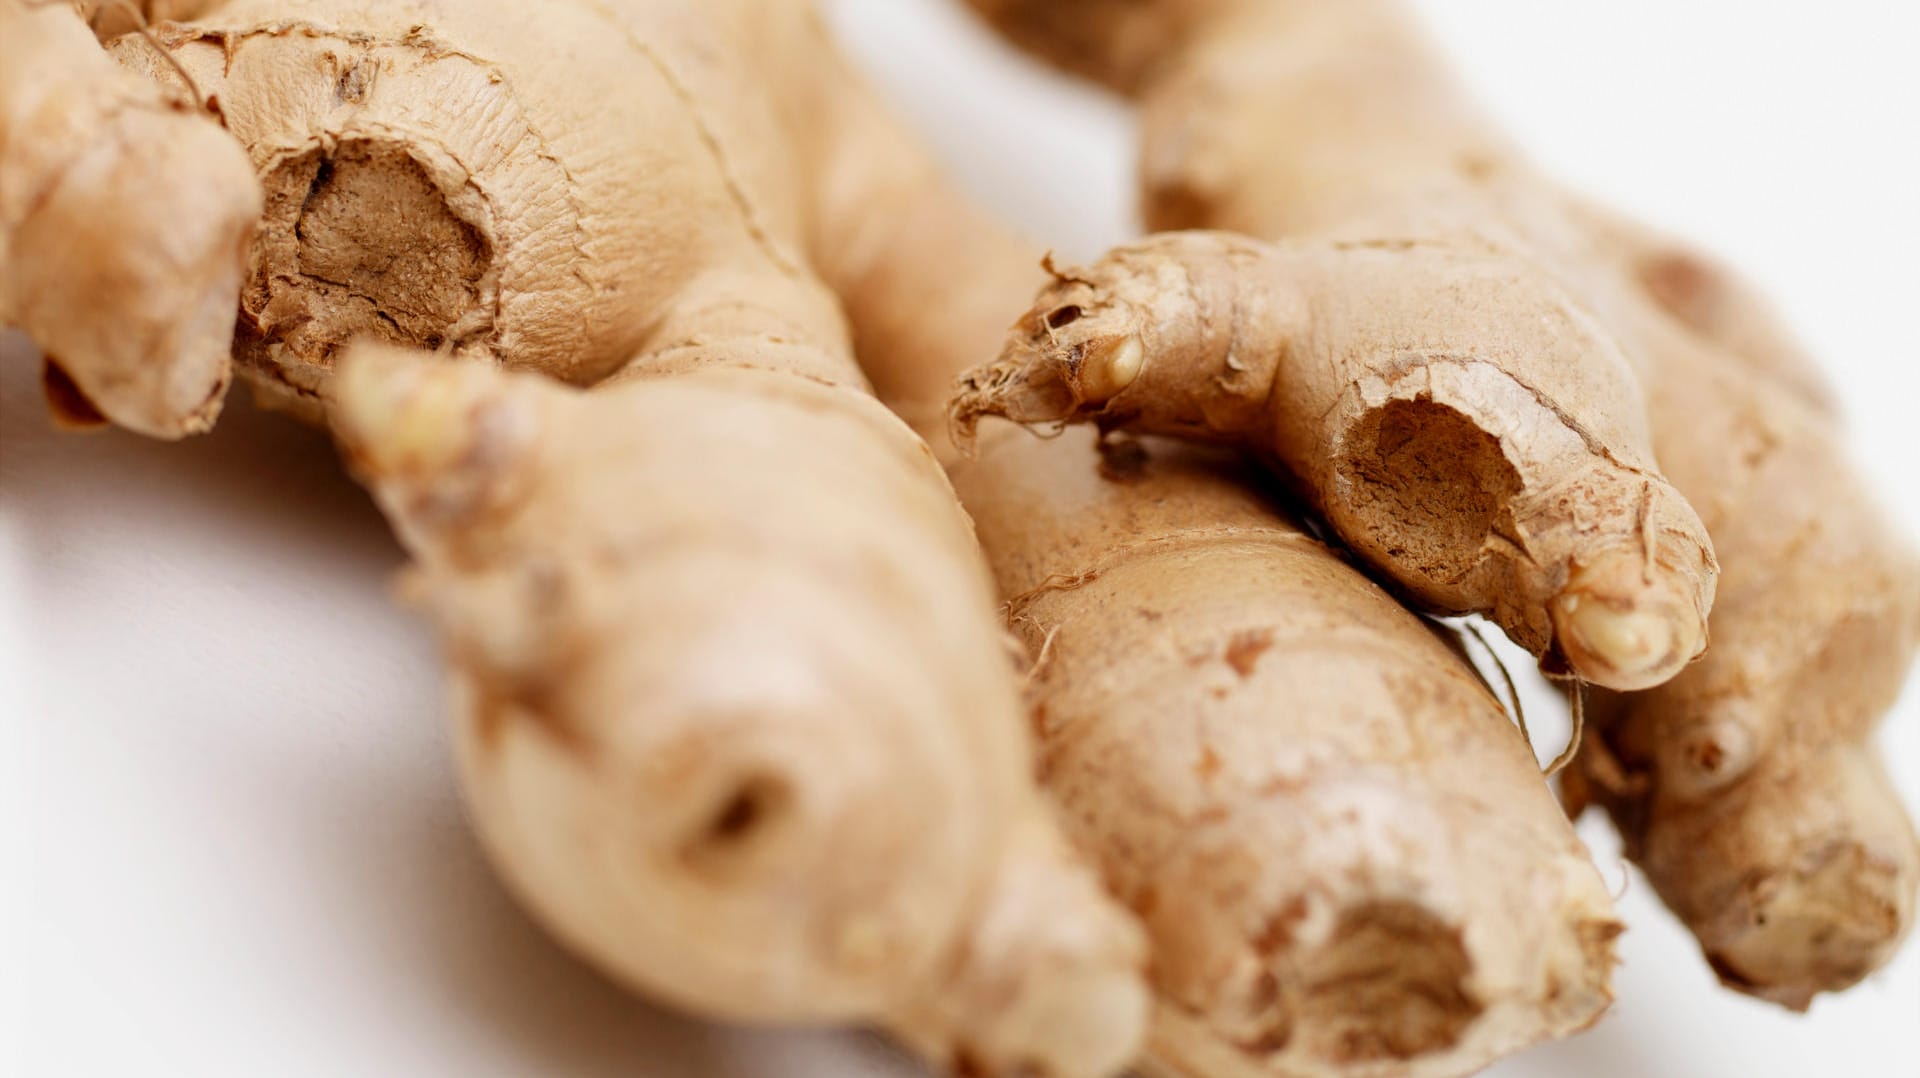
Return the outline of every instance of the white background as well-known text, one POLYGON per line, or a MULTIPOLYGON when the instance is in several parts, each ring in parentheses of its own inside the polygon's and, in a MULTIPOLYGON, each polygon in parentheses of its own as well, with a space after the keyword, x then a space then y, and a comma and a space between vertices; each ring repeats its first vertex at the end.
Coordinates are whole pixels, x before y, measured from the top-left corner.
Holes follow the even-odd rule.
MULTIPOLYGON (((30 357, 17 339, 0 341, 0 935, 0 1074, 256 1076, 908 1076, 917 1072, 872 1037, 720 1031, 639 1005, 556 951, 504 900, 465 834, 445 756, 432 642, 384 591, 400 554, 321 436, 233 403, 216 435, 169 447, 118 434, 58 436, 42 420, 30 357)), ((1853 416, 1855 447, 1912 531, 1920 522, 1914 414, 1920 383, 1920 13, 1906 3, 1430 2, 1420 5, 1490 107, 1551 167, 1584 188, 1726 254, 1759 279, 1828 364, 1853 416)), ((1066 255, 1088 256, 1129 234, 1131 130, 1119 104, 1014 60, 940 0, 837 0, 831 10, 860 57, 980 194, 1066 255)), ((1499 1066, 1497 1076, 1920 1076, 1920 943, 1876 979, 1799 1017, 1717 990, 1688 939, 1623 868, 1604 826, 1584 826, 1607 874, 1625 887, 1620 1003, 1592 1033, 1499 1066)), ((1881 738, 1909 804, 1920 806, 1920 700, 1911 689, 1881 738)))

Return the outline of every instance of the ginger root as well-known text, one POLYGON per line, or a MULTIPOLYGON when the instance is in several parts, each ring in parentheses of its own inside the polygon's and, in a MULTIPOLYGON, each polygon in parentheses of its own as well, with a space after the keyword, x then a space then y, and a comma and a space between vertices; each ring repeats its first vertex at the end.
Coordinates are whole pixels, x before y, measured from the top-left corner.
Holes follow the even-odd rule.
POLYGON ((1277 459, 1349 545, 1429 609, 1487 614, 1518 643, 1593 682, 1625 690, 1664 682, 1703 650, 1717 569, 1705 529, 1653 461, 1639 388, 1619 351, 1557 284, 1529 271, 1525 253, 1474 232, 1474 243, 1442 238, 1265 245, 1223 233, 1171 233, 1113 252, 1095 266, 1061 270, 1021 323, 1002 358, 965 376, 953 410, 963 442, 980 415, 1001 415, 1025 423, 1093 421, 1105 428, 1183 435, 1258 450, 1277 459))
MULTIPOLYGON (((1786 338, 1769 338, 1775 352, 1734 351, 1659 302, 1646 302, 1634 314, 1659 375, 1648 379, 1658 451, 1677 485, 1694 493, 1726 566, 1713 625, 1714 647, 1703 660, 1667 684, 1643 693, 1594 695, 1589 712, 1595 728, 1580 790, 1609 809, 1628 847, 1666 901, 1696 933, 1717 975, 1735 989, 1804 1010, 1816 992, 1850 986, 1887 962, 1913 926, 1920 898, 1920 842, 1872 747, 1873 729, 1899 696, 1920 639, 1920 557, 1886 518, 1847 455, 1840 422, 1806 367, 1770 368, 1768 362, 1791 354, 1786 338)), ((1714 276, 1702 286, 1715 291, 1739 286, 1670 243, 1639 247, 1619 268, 1640 278, 1663 261, 1682 258, 1714 276)), ((1740 318, 1736 332, 1765 323, 1740 318)))
MULTIPOLYGON (((1539 173, 1481 117, 1399 5, 1381 0, 971 1, 1018 41, 1138 97, 1143 118, 1142 189, 1153 228, 1224 228, 1285 243, 1260 250, 1254 265, 1332 258, 1343 245, 1353 257, 1482 260, 1503 255, 1511 273, 1493 302, 1470 277, 1457 293, 1430 289, 1422 331, 1403 342, 1419 353, 1438 325, 1582 360, 1559 378, 1611 386, 1595 427, 1592 395, 1541 394, 1612 457, 1637 469, 1653 462, 1697 511, 1723 569, 1710 622, 1712 648, 1671 680, 1647 691, 1598 695, 1575 795, 1603 802, 1656 889, 1691 928, 1724 984, 1799 1009, 1819 991, 1845 988, 1885 962, 1913 926, 1920 883, 1920 842, 1868 746, 1873 725, 1894 700, 1920 642, 1920 559, 1884 518, 1846 460, 1830 392, 1762 300, 1725 269, 1567 193, 1539 173), (1611 432, 1618 421, 1651 439, 1622 443, 1611 432)), ((1650 483, 1652 516, 1608 517, 1582 486, 1555 486, 1585 530, 1655 521, 1649 580, 1665 582, 1667 527, 1677 512, 1663 484, 1650 483)), ((1238 324, 1299 309, 1300 281, 1265 272, 1266 282, 1237 279, 1238 324)), ((1337 522, 1342 510, 1317 476, 1341 461, 1337 445, 1303 457, 1283 437, 1267 442, 1337 522)), ((1240 405, 1231 377, 1187 387, 1188 414, 1208 431, 1246 435, 1211 419, 1240 405)), ((1510 447, 1539 431, 1526 401, 1490 429, 1511 466, 1526 468, 1510 447)), ((1587 640, 1649 654, 1666 641, 1659 629, 1624 631, 1603 621, 1587 640)), ((1440 455, 1449 485, 1479 474, 1473 452, 1440 455)), ((1379 544, 1349 518, 1342 535, 1377 561, 1379 544)), ((1403 458, 1418 470, 1434 459, 1407 428, 1403 458)), ((1270 384, 1279 399, 1301 391, 1290 360, 1270 384)), ((1317 349, 1318 307, 1289 344, 1317 349)), ((1646 687, 1593 675, 1568 648, 1574 671, 1613 688, 1646 687)), ((1136 380, 1161 382, 1149 347, 1136 380)), ((1105 403, 1113 421, 1126 420, 1124 391, 1105 403)), ((1499 557, 1507 542, 1497 527, 1486 545, 1499 557)), ((1049 297, 1032 318, 1059 308, 1049 297)))
POLYGON ((1039 255, 959 197, 931 162, 872 108, 829 115, 890 169, 867 171, 826 220, 823 268, 846 304, 861 359, 888 403, 913 420, 946 459, 1007 600, 1008 622, 1034 661, 1028 688, 1046 788, 1063 812, 1070 836, 1147 926, 1155 999, 1148 1072, 1191 1075, 1455 1075, 1528 1044, 1585 1027, 1606 1007, 1615 932, 1609 897, 1522 741, 1483 685, 1434 632, 1273 508, 1270 491, 1224 454, 1120 441, 1098 457, 1082 438, 1034 439, 1002 424, 983 433, 977 456, 964 460, 945 439, 945 398, 955 376, 1003 338, 1006 311, 1032 290, 1039 255))
MULTIPOLYGON (((237 0, 108 44, 112 56, 168 92, 215 108, 228 133, 193 116, 259 195, 220 249, 232 265, 207 297, 223 319, 217 343, 267 402, 330 425, 412 556, 411 593, 438 625, 450 658, 461 781, 484 845, 518 897, 569 946, 623 982, 710 1016, 737 1021, 877 1024, 956 1071, 1094 1078, 1121 1070, 1135 1054, 1147 1008, 1140 931, 1064 842, 1032 779, 1032 750, 984 565, 944 473, 915 434, 875 400, 854 361, 842 312, 814 268, 813 226, 838 177, 862 167, 864 147, 829 142, 801 104, 825 40, 808 4, 764 2, 237 0)), ((135 87, 94 45, 73 9, 58 11, 72 53, 135 87)), ((45 233, 5 233, 22 265, 57 265, 45 233)), ((0 114, 37 116, 33 83, 7 81, 0 114)), ((57 279, 32 311, 88 301, 57 279)), ((142 181, 202 183, 199 170, 167 169, 142 181)), ((72 210, 118 213, 80 186, 72 210)), ((132 258, 117 237, 101 235, 93 253, 132 258)), ((4 182, 26 177, 9 139, 4 182)), ((27 327, 71 365, 52 329, 27 327)), ((109 319, 94 320, 111 344, 127 344, 109 319)))
POLYGON ((415 555, 409 590, 441 628, 452 664, 459 766, 476 827, 512 888, 569 946, 622 980, 698 1013, 761 1023, 884 1021, 937 1061, 968 1060, 1001 1074, 1028 1064, 1058 1075, 1108 1074, 1127 1062, 1141 1005, 1135 927, 1109 909, 1093 876, 1066 854, 1028 776, 1027 745, 1012 717, 1004 659, 990 627, 968 613, 985 607, 968 533, 936 468, 904 427, 861 391, 772 370, 773 355, 581 392, 541 378, 369 344, 349 352, 332 387, 338 437, 415 555))
POLYGON ((1616 923, 1608 893, 1542 780, 1533 756, 1482 683, 1439 635, 1270 505, 1246 467, 1228 455, 1155 442, 1111 446, 1103 462, 1080 437, 1050 444, 1002 430, 953 473, 1007 597, 1009 621, 1037 657, 1031 691, 1048 789, 1064 809, 1072 841, 1095 854, 1110 886, 1140 917, 1154 946, 1157 1006, 1150 1050, 1167 1074, 1216 1076, 1470 1073, 1519 1048, 1586 1027, 1607 1007, 1616 923))
POLYGON ((209 428, 220 410, 230 375, 229 353, 247 240, 260 213, 261 190, 244 156, 212 119, 194 113, 191 95, 171 92, 122 70, 101 52, 79 6, 59 0, 0 0, 0 325, 15 325, 37 341, 45 356, 48 397, 57 417, 80 426, 106 419, 157 438, 177 438, 209 428))

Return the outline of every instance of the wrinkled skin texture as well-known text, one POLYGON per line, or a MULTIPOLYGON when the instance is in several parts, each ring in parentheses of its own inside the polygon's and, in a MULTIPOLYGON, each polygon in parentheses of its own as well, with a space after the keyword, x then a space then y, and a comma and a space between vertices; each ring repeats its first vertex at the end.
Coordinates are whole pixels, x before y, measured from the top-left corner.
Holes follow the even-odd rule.
MULTIPOLYGON (((1489 233, 1524 255, 1536 286, 1553 289, 1629 367, 1661 473, 1698 513, 1721 567, 1705 656, 1656 689, 1593 695, 1590 737, 1569 793, 1604 804, 1659 893, 1688 924, 1727 986, 1800 1009, 1819 991, 1846 988, 1886 962, 1912 927, 1920 881, 1920 842, 1870 749, 1870 731, 1898 694, 1920 640, 1920 563, 1845 458, 1839 421, 1821 376, 1761 299, 1727 269, 1567 193, 1537 172, 1477 113, 1402 11, 1382 0, 1319 4, 1296 0, 1078 0, 1070 5, 972 0, 994 23, 1028 47, 1137 96, 1143 115, 1142 188, 1153 227, 1230 229, 1299 249, 1325 236, 1385 244, 1480 245, 1489 233)), ((1498 337, 1526 329, 1489 320, 1481 309, 1477 331, 1498 337)))
POLYGON ((845 242, 825 270, 847 302, 859 353, 884 400, 915 423, 944 457, 996 573, 1010 626, 1034 662, 1028 685, 1046 788, 1063 811, 1071 837, 1145 923, 1153 950, 1154 1016, 1145 1068, 1151 1073, 1218 1076, 1462 1075, 1522 1046, 1584 1028, 1606 1007, 1616 924, 1599 878, 1506 716, 1446 642, 1275 508, 1272 491, 1230 454, 1117 441, 1096 455, 1081 432, 1045 441, 1000 423, 983 432, 976 455, 965 460, 946 439, 945 402, 956 375, 1003 340, 1006 313, 1033 291, 1039 254, 958 196, 923 156, 900 144, 878 158, 903 170, 874 180, 838 219, 845 242))
MULTIPOLYGON (((621 981, 701 1013, 738 1022, 882 1024, 940 1065, 985 1074, 1108 1075, 1133 1057, 1148 1010, 1139 929, 1064 842, 1032 779, 1032 749, 985 568, 946 478, 923 442, 876 401, 854 361, 839 300, 819 276, 866 160, 858 100, 808 4, 645 0, 443 4, 402 0, 235 0, 109 43, 102 55, 78 9, 39 12, 0 0, 0 17, 44 26, 104 96, 144 90, 163 119, 195 99, 208 111, 178 124, 245 179, 240 225, 227 227, 201 289, 218 316, 174 302, 156 330, 219 348, 144 352, 125 363, 162 388, 111 393, 85 377, 56 314, 102 298, 73 291, 85 275, 7 279, 8 308, 71 372, 72 397, 144 431, 182 434, 210 422, 228 359, 266 402, 330 427, 412 555, 408 594, 441 631, 449 658, 460 774, 481 839, 514 893, 567 945, 621 981), (165 431, 135 418, 179 411, 178 382, 196 410, 165 431)), ((0 77, 0 245, 59 270, 17 184, 56 183, 79 216, 114 210, 16 129, 40 122, 46 92, 7 63, 0 77)), ((154 249, 138 232, 85 246, 98 265, 140 268, 154 249)), ((167 158, 140 180, 206 184, 210 173, 167 158)))

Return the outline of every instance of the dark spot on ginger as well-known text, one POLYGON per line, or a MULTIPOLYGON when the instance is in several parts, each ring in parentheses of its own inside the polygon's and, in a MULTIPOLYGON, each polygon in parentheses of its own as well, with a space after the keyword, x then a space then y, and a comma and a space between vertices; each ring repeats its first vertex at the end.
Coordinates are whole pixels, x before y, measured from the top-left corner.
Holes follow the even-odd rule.
POLYGON ((1150 228, 1156 231, 1174 231, 1207 227, 1207 222, 1214 219, 1219 201, 1219 194, 1202 190, 1191 177, 1170 178, 1148 177, 1144 194, 1144 207, 1150 228))
POLYGON ((1725 752, 1718 742, 1711 739, 1705 739, 1693 744, 1691 756, 1693 765, 1702 772, 1708 774, 1716 773, 1725 760, 1725 752))
POLYGON ((718 871, 751 846, 756 838, 770 830, 793 799, 793 792, 786 780, 772 774, 756 773, 739 780, 680 849, 682 861, 701 871, 718 871))
POLYGON ((1465 178, 1474 183, 1483 183, 1491 179, 1498 170, 1497 161, 1485 155, 1470 153, 1461 155, 1457 162, 1458 171, 1465 178))
POLYGON ((1642 286, 1654 302, 1682 324, 1697 331, 1710 332, 1720 318, 1724 289, 1717 272, 1699 259, 1684 252, 1675 251, 1654 256, 1641 263, 1638 274, 1642 286))
POLYGON ((1271 957, 1291 949, 1294 945, 1297 928, 1307 915, 1308 909, 1306 897, 1296 894, 1269 919, 1259 934, 1252 941, 1254 951, 1264 957, 1271 957))
POLYGON ((370 87, 374 68, 372 64, 364 61, 349 61, 341 71, 335 85, 335 98, 341 104, 355 104, 364 100, 370 87))
POLYGON ((1223 655, 1224 661, 1243 679, 1251 676, 1261 654, 1272 646, 1272 634, 1270 630, 1258 629, 1238 632, 1229 640, 1223 655))
POLYGON ((744 835, 752 829, 760 816, 760 799, 748 790, 743 790, 731 799, 709 828, 709 838, 718 841, 731 841, 744 835))

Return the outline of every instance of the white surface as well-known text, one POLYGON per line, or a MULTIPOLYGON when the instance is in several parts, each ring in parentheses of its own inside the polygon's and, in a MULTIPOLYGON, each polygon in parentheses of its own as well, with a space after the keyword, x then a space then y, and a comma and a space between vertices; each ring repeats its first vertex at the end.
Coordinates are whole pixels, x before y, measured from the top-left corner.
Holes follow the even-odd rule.
MULTIPOLYGON (((19 341, 0 341, 0 960, 0 1074, 257 1076, 903 1076, 917 1073, 870 1037, 722 1032, 635 1004, 553 948, 504 900, 465 835, 443 749, 432 645, 384 591, 400 555, 321 437, 234 404, 215 436, 168 448, 114 433, 73 439, 48 432, 19 341)), ((1772 292, 1827 363, 1852 412, 1857 448, 1912 529, 1920 513, 1913 412, 1920 393, 1920 71, 1910 58, 1920 16, 1904 3, 1431 3, 1423 6, 1491 106, 1550 166, 1594 192, 1732 256, 1772 292)), ((1130 131, 1117 104, 1017 63, 937 0, 837 0, 833 13, 864 61, 982 194, 1067 255, 1088 256, 1128 234, 1130 131)), ((1619 1005, 1592 1033, 1497 1067, 1498 1078, 1634 1076, 1920 1076, 1920 945, 1873 981, 1798 1018, 1715 989, 1690 942, 1637 880, 1627 885, 1619 1005)), ((1911 689, 1881 738, 1910 805, 1920 805, 1920 701, 1911 689)), ((1622 875, 1603 827, 1585 827, 1612 878, 1622 875)))

